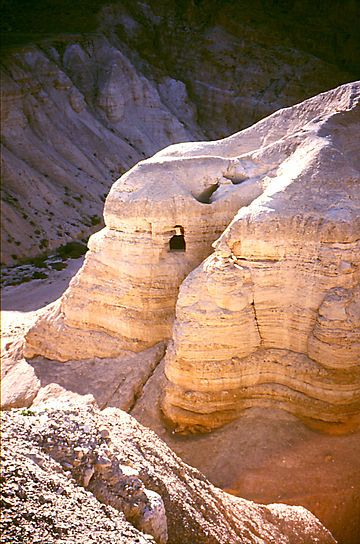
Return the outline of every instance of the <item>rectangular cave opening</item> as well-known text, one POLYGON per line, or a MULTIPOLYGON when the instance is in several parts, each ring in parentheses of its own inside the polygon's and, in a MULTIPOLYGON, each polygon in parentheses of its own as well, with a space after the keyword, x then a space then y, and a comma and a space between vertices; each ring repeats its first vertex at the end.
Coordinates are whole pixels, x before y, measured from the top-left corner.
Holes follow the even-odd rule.
POLYGON ((184 229, 185 228, 180 225, 175 225, 174 229, 175 233, 171 238, 169 242, 169 247, 170 251, 182 251, 182 252, 186 251, 186 245, 184 233, 184 229))

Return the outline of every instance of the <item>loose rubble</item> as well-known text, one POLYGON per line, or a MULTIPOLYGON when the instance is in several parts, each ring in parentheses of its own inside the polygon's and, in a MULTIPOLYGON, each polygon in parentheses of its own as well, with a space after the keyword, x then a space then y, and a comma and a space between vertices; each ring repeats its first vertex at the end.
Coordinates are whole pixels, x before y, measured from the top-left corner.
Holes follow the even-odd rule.
POLYGON ((263 506, 228 495, 210 484, 201 473, 185 464, 151 431, 143 427, 129 415, 117 409, 107 409, 101 413, 96 407, 70 403, 57 399, 34 408, 3 412, 2 493, 4 543, 23 542, 31 543, 74 542, 88 543, 93 542, 180 544, 260 543, 271 542, 294 544, 317 542, 327 544, 335 542, 329 533, 312 514, 301 507, 278 505, 263 506))

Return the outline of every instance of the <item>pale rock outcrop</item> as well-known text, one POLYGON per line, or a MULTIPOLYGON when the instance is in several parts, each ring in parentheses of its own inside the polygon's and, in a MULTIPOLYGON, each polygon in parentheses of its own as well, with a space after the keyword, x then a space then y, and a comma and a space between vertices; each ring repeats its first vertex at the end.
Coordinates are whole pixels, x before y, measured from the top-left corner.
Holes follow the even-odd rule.
POLYGON ((91 396, 102 410, 109 406, 116 407, 127 411, 131 410, 153 372, 164 355, 165 343, 161 342, 140 353, 122 351, 117 357, 109 358, 103 358, 93 357, 89 359, 71 360, 66 362, 50 361, 42 357, 33 358, 30 362, 23 357, 22 342, 18 341, 10 344, 3 349, 1 355, 2 362, 1 369, 1 410, 7 410, 20 407, 29 407, 45 398, 56 398, 65 391, 69 398, 83 396, 91 396))
MULTIPOLYGON (((166 416, 179 427, 211 429, 235 418, 245 409, 255 405, 278 406, 308 420, 339 424, 358 421, 360 408, 360 323, 359 319, 360 227, 360 189, 358 139, 360 124, 360 83, 343 86, 287 110, 280 111, 254 126, 231 138, 210 145, 220 153, 237 151, 246 168, 263 165, 263 182, 267 185, 262 195, 241 209, 214 246, 216 251, 187 277, 181 287, 177 304, 173 341, 167 352, 166 373, 168 384, 163 407, 166 416)), ((188 148, 184 145, 177 149, 186 154, 188 148)))
POLYGON ((252 178, 239 184, 246 176, 247 168, 238 157, 216 152, 212 155, 213 143, 190 144, 192 154, 176 156, 176 148, 171 147, 148 160, 139 163, 113 185, 106 201, 104 210, 105 228, 91 237, 84 265, 73 279, 63 297, 45 310, 43 315, 26 335, 25 357, 40 355, 62 361, 95 357, 115 357, 124 350, 141 351, 171 336, 175 304, 179 286, 183 280, 211 251, 211 244, 225 228, 239 207, 248 204, 263 191, 262 173, 266 164, 248 166, 252 178), (184 249, 171 245, 174 236, 183 241, 184 249))
MULTIPOLYGON (((309 54, 300 45, 313 42, 313 35, 289 43, 288 30, 278 31, 284 15, 267 17, 263 11, 254 10, 250 2, 239 11, 230 4, 220 13, 215 4, 187 2, 187 8, 178 6, 178 2, 152 3, 124 0, 101 8, 95 23, 92 5, 89 18, 85 2, 81 7, 69 6, 69 11, 53 7, 61 12, 57 36, 55 16, 38 6, 40 18, 37 34, 31 8, 24 8, 29 17, 29 29, 20 31, 23 38, 34 36, 31 44, 4 49, 1 66, 2 88, 2 227, 1 263, 12 266, 75 239, 85 237, 102 227, 103 202, 113 182, 137 162, 170 144, 183 141, 220 138, 246 127, 282 107, 289 106, 355 77, 340 70, 339 58, 350 59, 356 55, 356 42, 350 46, 349 29, 340 26, 334 39, 327 35, 329 52, 326 56, 309 54), (76 29, 76 22, 70 19, 73 8, 81 30, 89 29, 90 19, 94 22, 91 34, 71 34, 63 27, 65 15, 70 29, 76 29), (329 64, 317 56, 334 60, 337 56, 337 65, 329 64), (346 35, 346 53, 340 53, 344 44, 346 35), (48 38, 39 39, 45 30, 48 38), (47 18, 52 29, 47 28, 47 18), (332 51, 332 41, 337 43, 332 51)), ((3 18, 13 12, 9 26, 5 21, 4 31, 11 34, 19 21, 15 6, 7 6, 3 18)), ((348 13, 357 12, 347 5, 348 13)), ((22 11, 21 26, 26 16, 22 11)))
MULTIPOLYGON (((184 463, 151 431, 142 426, 129 415, 116 409, 108 409, 101 412, 90 405, 68 403, 59 397, 57 407, 47 401, 28 411, 13 410, 2 414, 3 449, 5 481, 2 487, 3 501, 7 511, 3 517, 5 542, 11 542, 11 524, 15 519, 19 522, 18 535, 25 535, 30 519, 34 524, 33 532, 46 538, 43 527, 51 526, 52 518, 59 518, 63 538, 69 540, 74 529, 80 535, 79 520, 74 519, 73 511, 78 512, 80 503, 86 503, 90 520, 94 511, 101 517, 104 512, 108 515, 107 524, 114 542, 156 542, 160 544, 234 544, 240 542, 251 544, 274 542, 286 544, 334 544, 335 540, 313 514, 301 507, 279 504, 261 505, 229 495, 212 485, 200 472, 184 463), (45 498, 35 510, 41 518, 26 515, 34 504, 34 495, 45 498), (66 508, 69 522, 64 524, 62 493, 67 497, 66 508), (118 540, 113 524, 120 521, 117 528, 122 538, 118 540), (48 486, 39 485, 45 478, 52 483, 48 486), (69 500, 76 498, 74 507, 69 509, 69 500), (51 513, 45 511, 51 504, 51 513), (55 489, 58 495, 51 493, 55 489)), ((101 541, 109 542, 107 538, 103 540, 99 523, 94 522, 94 530, 101 541)), ((48 542, 53 542, 52 530, 48 542)))
POLYGON ((241 209, 215 245, 216 252, 191 273, 181 287, 173 340, 168 348, 166 374, 169 382, 164 403, 165 415, 179 426, 213 428, 236 417, 242 410, 253 405, 274 403, 302 417, 340 424, 357 416, 359 409, 359 320, 357 307, 359 291, 359 194, 356 135, 359 127, 358 101, 360 84, 354 83, 327 92, 292 108, 281 110, 249 129, 217 142, 202 142, 174 145, 136 166, 114 184, 104 207, 105 228, 90 239, 89 250, 84 264, 61 299, 48 308, 27 334, 24 355, 29 358, 39 354, 57 360, 120 356, 124 351, 139 352, 171 336, 179 284, 210 252, 211 242, 222 232, 237 209, 241 209), (171 250, 171 241, 180 231, 184 250, 171 250))

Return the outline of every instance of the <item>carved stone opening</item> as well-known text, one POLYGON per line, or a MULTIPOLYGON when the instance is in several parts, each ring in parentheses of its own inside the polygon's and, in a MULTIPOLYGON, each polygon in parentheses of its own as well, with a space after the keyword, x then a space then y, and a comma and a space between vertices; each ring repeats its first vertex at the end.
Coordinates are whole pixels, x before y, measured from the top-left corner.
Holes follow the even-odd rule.
POLYGON ((184 229, 183 227, 179 225, 175 225, 174 230, 175 228, 175 233, 172 237, 169 242, 169 245, 170 251, 185 251, 186 249, 186 244, 184 234, 184 229))

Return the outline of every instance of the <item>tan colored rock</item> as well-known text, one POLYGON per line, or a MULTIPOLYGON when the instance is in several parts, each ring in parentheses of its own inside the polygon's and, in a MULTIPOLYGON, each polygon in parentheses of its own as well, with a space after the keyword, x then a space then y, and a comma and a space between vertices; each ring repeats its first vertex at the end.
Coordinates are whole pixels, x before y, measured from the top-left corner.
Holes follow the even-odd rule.
POLYGON ((2 351, 2 368, 1 387, 2 393, 1 408, 6 410, 17 407, 29 407, 54 401, 55 406, 79 402, 91 405, 95 403, 102 409, 110 406, 129 411, 135 404, 137 397, 141 395, 144 386, 160 361, 163 357, 165 349, 165 343, 160 343, 140 353, 127 352, 123 351, 115 358, 94 358, 69 361, 65 363, 38 357, 28 361, 23 357, 20 341, 18 345, 12 346, 2 351))
POLYGON ((197 468, 215 485, 234 495, 266 504, 281 502, 291 505, 301 505, 308 509, 321 520, 341 544, 357 544, 360 527, 360 458, 358 453, 360 448, 360 430, 342 435, 319 432, 310 428, 292 414, 275 406, 255 407, 243 411, 241 417, 209 433, 188 433, 174 432, 173 427, 166 425, 160 409, 162 396, 166 383, 162 361, 146 384, 131 413, 141 424, 150 428, 185 462, 197 468))
POLYGON ((215 245, 215 253, 190 274, 181 287, 177 304, 173 341, 167 352, 166 373, 168 384, 163 407, 167 418, 180 427, 211 429, 236 418, 243 410, 252 406, 279 406, 301 417, 349 428, 348 423, 360 421, 360 323, 359 319, 360 231, 360 180, 358 164, 358 152, 360 121, 360 83, 343 86, 287 110, 282 110, 230 139, 211 144, 220 154, 229 141, 246 148, 240 159, 246 164, 265 165, 262 182, 267 185, 262 195, 246 207, 242 207, 215 245))
POLYGON ((211 251, 211 244, 225 228, 239 207, 248 204, 263 191, 262 173, 268 166, 243 163, 229 152, 212 153, 213 143, 197 143, 171 147, 148 160, 139 163, 115 183, 106 200, 104 215, 106 227, 89 239, 89 249, 84 264, 61 299, 48 308, 26 336, 25 357, 33 357, 40 354, 48 358, 62 361, 94 357, 116 357, 122 350, 141 351, 171 336, 175 304, 179 286, 188 273, 196 267, 211 251), (184 251, 172 247, 173 236, 180 238, 179 231, 184 233, 184 251), (252 179, 239 184, 250 170, 252 179), (177 151, 182 152, 183 146, 191 150, 178 157, 177 151))
MULTIPOLYGON (((2 89, 2 239, 1 262, 13 265, 72 240, 87 236, 102 226, 103 201, 114 180, 138 161, 175 142, 223 137, 251 124, 281 107, 288 106, 353 78, 342 70, 338 67, 357 53, 350 40, 333 40, 328 35, 327 54, 320 47, 319 56, 312 36, 297 38, 291 45, 288 35, 275 29, 270 19, 254 16, 252 6, 242 6, 241 12, 233 7, 220 15, 213 5, 200 27, 198 17, 203 9, 194 6, 184 14, 185 20, 176 16, 171 5, 153 6, 137 1, 105 6, 100 10, 96 32, 83 35, 52 31, 49 38, 40 40, 36 31, 35 44, 5 49, 5 37, 1 65, 2 89), (303 51, 313 42, 315 56, 303 51), (335 60, 339 66, 320 60, 318 56, 335 60)), ((314 28, 322 27, 323 21, 317 20, 314 28)), ((7 30, 16 34, 11 23, 7 30)), ((20 43, 27 38, 21 33, 20 43)), ((40 26, 46 28, 44 20, 40 26)))
POLYGON ((1 409, 5 409, 24 407, 29 407, 40 390, 41 384, 33 369, 23 357, 20 360, 14 361, 14 363, 8 370, 1 380, 1 409))

